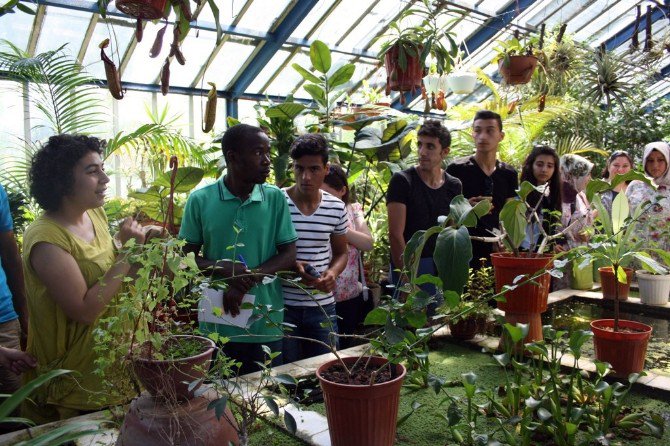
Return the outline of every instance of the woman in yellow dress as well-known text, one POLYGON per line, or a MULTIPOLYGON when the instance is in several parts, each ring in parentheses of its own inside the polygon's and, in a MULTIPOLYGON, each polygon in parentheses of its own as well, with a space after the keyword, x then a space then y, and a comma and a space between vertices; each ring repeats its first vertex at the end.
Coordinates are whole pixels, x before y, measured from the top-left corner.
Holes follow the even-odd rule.
MULTIPOLYGON (((125 253, 116 254, 103 207, 109 178, 104 170, 102 157, 104 144, 96 138, 79 135, 58 135, 52 137, 34 156, 30 170, 30 192, 45 212, 35 220, 25 232, 23 258, 30 323, 27 351, 37 359, 38 366, 24 374, 24 383, 52 369, 69 369, 75 372, 55 379, 40 388, 22 408, 22 415, 39 424, 75 416, 111 405, 125 402, 130 395, 110 396, 104 391, 101 377, 94 375, 95 358, 93 334, 98 320, 113 313, 113 300, 122 288, 124 275, 133 274, 125 253)), ((120 224, 119 239, 123 243, 133 238, 139 243, 144 243, 143 229, 129 217, 120 224)))

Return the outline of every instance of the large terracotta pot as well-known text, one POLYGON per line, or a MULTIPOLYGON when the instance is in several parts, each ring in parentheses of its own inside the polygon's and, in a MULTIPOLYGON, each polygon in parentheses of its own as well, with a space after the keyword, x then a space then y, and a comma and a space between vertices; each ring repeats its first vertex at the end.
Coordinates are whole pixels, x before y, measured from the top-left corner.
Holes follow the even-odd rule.
MULTIPOLYGON (((327 362, 320 366, 316 373, 322 388, 327 415, 331 444, 335 446, 367 445, 372 446, 392 446, 395 441, 396 428, 400 391, 406 372, 405 367, 399 364, 392 365, 396 370, 396 378, 382 384, 368 385, 354 385, 335 383, 324 379, 322 373, 339 360, 335 359, 327 362)), ((370 363, 380 367, 387 361, 380 357, 372 357, 370 363)), ((348 366, 353 364, 360 358, 351 357, 342 359, 348 366)))
POLYGON ((116 0, 116 8, 125 14, 139 19, 152 20, 162 18, 164 12, 167 0, 116 0))
POLYGON ((628 299, 629 292, 633 271, 631 268, 624 268, 627 278, 627 282, 625 283, 618 282, 614 274, 613 269, 610 265, 606 267, 601 267, 598 269, 600 273, 603 297, 605 299, 609 299, 614 300, 616 296, 616 290, 615 286, 618 286, 618 301, 624 301, 628 299))
POLYGON ((456 339, 463 341, 473 339, 480 330, 480 328, 487 322, 481 318, 470 318, 462 320, 455 323, 448 323, 451 335, 456 339))
POLYGON ((151 396, 146 392, 132 401, 122 424, 116 446, 148 446, 161 445, 202 446, 239 445, 239 440, 234 419, 229 407, 225 409, 224 416, 217 420, 215 409, 207 409, 211 401, 217 397, 216 393, 210 389, 202 395, 178 404, 168 404, 151 396))
MULTIPOLYGON (((395 91, 411 91, 415 89, 421 91, 423 73, 423 69, 419 57, 413 57, 406 53, 407 66, 403 71, 399 63, 399 47, 395 45, 385 54, 384 62, 387 73, 387 89, 395 91)), ((416 50, 420 53, 421 49, 416 50)))
POLYGON ((601 361, 611 363, 616 376, 626 377, 631 373, 640 372, 644 369, 644 365, 648 343, 653 327, 638 322, 626 320, 619 320, 619 327, 631 329, 640 331, 633 333, 617 332, 605 330, 607 327, 612 328, 614 324, 614 319, 602 319, 592 321, 590 325, 594 335, 594 345, 596 358, 601 361))
MULTIPOLYGON (((527 253, 521 253, 518 257, 510 253, 491 253, 491 261, 494 267, 496 286, 496 293, 499 293, 504 285, 513 285, 516 277, 523 275, 532 276, 542 269, 549 269, 553 267, 552 255, 535 255, 527 253)), ((540 313, 547 310, 547 300, 550 284, 550 276, 547 272, 539 277, 534 279, 537 284, 529 282, 505 293, 506 302, 499 302, 497 307, 506 312, 531 313, 540 313)))
POLYGON ((172 339, 185 338, 192 338, 198 340, 202 345, 201 353, 190 357, 170 360, 160 360, 143 358, 135 354, 130 358, 133 370, 136 376, 151 395, 160 398, 170 401, 183 401, 192 398, 199 385, 189 390, 190 383, 204 377, 215 348, 214 342, 210 339, 199 336, 177 335, 172 339))
POLYGON ((499 70, 501 75, 505 80, 508 85, 516 85, 525 84, 529 82, 536 67, 539 60, 534 56, 529 56, 513 55, 509 57, 509 63, 505 63, 505 59, 499 59, 499 70))

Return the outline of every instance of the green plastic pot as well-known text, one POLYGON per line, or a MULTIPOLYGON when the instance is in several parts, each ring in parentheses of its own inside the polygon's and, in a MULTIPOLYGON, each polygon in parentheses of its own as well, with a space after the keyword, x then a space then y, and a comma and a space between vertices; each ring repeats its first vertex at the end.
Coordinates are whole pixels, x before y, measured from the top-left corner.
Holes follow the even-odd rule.
POLYGON ((594 283, 593 276, 593 265, 594 264, 590 263, 582 268, 579 268, 579 263, 574 261, 571 270, 571 288, 577 290, 588 290, 592 289, 594 283))
POLYGON ((598 269, 602 267, 608 266, 610 264, 604 259, 594 259, 592 263, 592 267, 593 273, 592 271, 593 282, 598 283, 601 281, 600 276, 598 269))

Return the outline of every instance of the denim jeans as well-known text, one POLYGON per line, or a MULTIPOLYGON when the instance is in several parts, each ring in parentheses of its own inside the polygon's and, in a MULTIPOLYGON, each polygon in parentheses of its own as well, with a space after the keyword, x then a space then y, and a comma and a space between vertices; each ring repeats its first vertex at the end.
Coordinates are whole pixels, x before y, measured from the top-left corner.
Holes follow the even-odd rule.
POLYGON ((321 307, 317 306, 312 307, 286 306, 284 314, 284 323, 290 324, 291 332, 287 329, 286 334, 290 337, 285 337, 283 343, 283 358, 284 364, 331 352, 329 348, 319 343, 306 340, 289 338, 295 336, 317 340, 337 348, 337 325, 336 308, 335 303, 321 307), (331 323, 327 323, 325 312, 331 323))
MULTIPOLYGON (((419 286, 420 289, 429 295, 434 297, 434 301, 427 306, 427 316, 430 317, 435 315, 437 307, 439 307, 444 301, 442 290, 438 290, 434 284, 430 283, 426 283, 419 286)), ((420 258, 419 265, 417 271, 417 278, 423 274, 429 274, 435 276, 437 276, 436 268, 432 257, 425 258, 420 258)), ((391 265, 391 277, 392 285, 398 288, 399 282, 399 272, 395 270, 395 266, 391 265)), ((394 298, 397 298, 397 292, 394 292, 394 298)))

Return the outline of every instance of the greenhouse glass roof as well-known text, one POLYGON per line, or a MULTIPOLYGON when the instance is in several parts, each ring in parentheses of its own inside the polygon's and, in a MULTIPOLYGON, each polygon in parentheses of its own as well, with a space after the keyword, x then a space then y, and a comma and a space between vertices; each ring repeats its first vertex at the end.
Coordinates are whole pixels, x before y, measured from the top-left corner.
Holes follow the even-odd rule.
MULTIPOLYGON (((350 62, 357 64, 355 73, 347 88, 353 98, 365 79, 375 88, 386 84, 386 71, 376 58, 382 42, 376 38, 385 33, 390 23, 416 1, 404 0, 215 0, 224 34, 222 40, 217 44, 214 16, 205 0, 195 7, 191 31, 182 43, 186 65, 171 64, 171 93, 200 94, 208 89, 207 82, 215 82, 220 96, 226 97, 228 115, 237 115, 237 99, 259 100, 269 96, 280 98, 290 94, 301 100, 310 100, 300 76, 291 66, 295 63, 309 67, 309 44, 315 40, 322 40, 332 49, 334 67, 350 62)), ((543 23, 550 29, 563 22, 576 40, 595 48, 603 44, 610 50, 625 51, 636 31, 643 42, 646 14, 650 15, 655 40, 663 43, 668 33, 669 0, 467 0, 432 2, 451 11, 446 16, 463 51, 468 54, 464 62, 467 67, 480 67, 495 80, 497 69, 491 62, 495 40, 505 40, 516 28, 524 33, 537 33, 543 23), (637 31, 635 25, 636 5, 641 5, 644 17, 637 31)), ((97 2, 89 0, 36 0, 20 2, 37 12, 34 16, 20 11, 0 16, 0 39, 7 39, 31 55, 65 46, 65 50, 80 61, 92 75, 103 82, 105 78, 98 47, 102 40, 110 37, 113 60, 117 61, 124 86, 131 90, 160 91, 159 78, 165 54, 152 59, 149 54, 155 35, 164 25, 164 21, 146 23, 142 41, 138 43, 135 37, 135 20, 118 11, 112 1, 105 19, 99 15, 97 2)), ((657 65, 657 81, 651 88, 655 99, 670 94, 670 57, 665 55, 657 65)), ((451 105, 464 101, 479 101, 491 93, 488 88, 482 86, 469 95, 449 95, 446 99, 451 105)), ((417 94, 407 93, 406 104, 400 105, 398 92, 391 96, 395 108, 424 109, 417 94)), ((631 68, 637 67, 636 60, 630 60, 631 68)))

